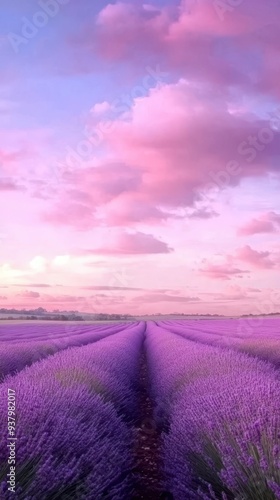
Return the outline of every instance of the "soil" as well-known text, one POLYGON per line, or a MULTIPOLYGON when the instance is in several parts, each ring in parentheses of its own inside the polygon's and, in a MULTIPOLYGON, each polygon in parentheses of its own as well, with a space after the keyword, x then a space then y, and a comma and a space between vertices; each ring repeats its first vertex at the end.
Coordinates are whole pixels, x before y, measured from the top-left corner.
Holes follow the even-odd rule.
POLYGON ((162 482, 162 476, 161 471, 162 465, 160 457, 160 448, 161 438, 153 416, 153 404, 149 394, 149 381, 147 362, 144 350, 141 357, 139 381, 140 385, 139 398, 139 420, 136 427, 137 435, 135 448, 136 464, 136 481, 135 492, 132 498, 134 500, 160 500, 173 498, 164 490, 162 482))

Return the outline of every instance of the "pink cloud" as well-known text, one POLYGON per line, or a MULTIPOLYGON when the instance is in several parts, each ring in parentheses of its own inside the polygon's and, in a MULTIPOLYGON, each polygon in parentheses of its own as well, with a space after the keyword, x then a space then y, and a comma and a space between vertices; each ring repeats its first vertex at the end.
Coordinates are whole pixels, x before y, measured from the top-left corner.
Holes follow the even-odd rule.
POLYGON ((22 158, 26 156, 26 152, 21 150, 19 151, 10 152, 2 150, 0 150, 0 164, 3 165, 10 165, 10 164, 22 159, 22 158))
POLYGON ((188 63, 191 71, 199 66, 195 60, 194 53, 199 53, 207 64, 207 70, 214 59, 214 42, 222 35, 231 35, 245 32, 252 23, 240 14, 240 9, 235 9, 235 13, 228 16, 226 25, 221 22, 213 5, 206 2, 188 2, 183 0, 179 6, 157 7, 150 4, 135 5, 118 2, 114 4, 106 5, 98 15, 96 21, 96 26, 89 29, 75 42, 96 48, 102 57, 111 60, 124 60, 133 58, 135 62, 148 53, 157 56, 164 54, 170 65, 186 67, 188 63))
MULTIPOLYGON (((109 307, 112 306, 117 306, 121 305, 123 307, 126 298, 122 295, 111 296, 104 294, 98 294, 90 296, 91 302, 90 302, 92 309, 96 311, 96 309, 103 312, 109 307)), ((129 303, 128 304, 127 301, 125 306, 126 310, 130 308, 129 303)))
MULTIPOLYGON (((71 173, 66 171, 65 179, 69 185, 75 186, 75 189, 69 189, 68 193, 72 199, 78 202, 93 202, 94 206, 106 203, 124 194, 137 192, 141 186, 142 182, 142 174, 137 168, 131 167, 115 158, 111 163, 105 161, 93 166, 83 169, 83 175, 81 176, 79 171, 75 171, 75 163, 73 163, 73 169, 71 173)), ((75 158, 71 159, 71 154, 68 162, 75 162, 75 158)), ((78 155, 76 161, 79 157, 78 155)), ((80 157, 81 162, 82 157, 80 157)))
POLYGON ((253 219, 243 226, 238 230, 238 234, 242 236, 246 236, 251 235, 265 233, 271 233, 280 231, 280 214, 273 212, 269 212, 262 215, 258 218, 253 219))
POLYGON ((109 297, 105 294, 95 294, 97 295, 93 295, 89 298, 105 298, 109 297))
POLYGON ((104 219, 109 226, 126 226, 135 223, 141 223, 144 221, 149 224, 159 224, 169 219, 182 218, 178 216, 158 208, 147 200, 147 204, 143 202, 143 193, 138 194, 134 193, 132 194, 128 194, 117 197, 108 204, 104 210, 104 219))
POLYGON ((51 287, 51 285, 43 283, 26 283, 24 284, 13 284, 13 286, 18 287, 25 287, 27 286, 33 288, 47 288, 51 287))
POLYGON ((22 298, 32 298, 36 299, 40 297, 40 294, 37 292, 35 292, 26 290, 16 295, 22 298))
POLYGON ((201 301, 199 297, 195 297, 177 296, 168 294, 160 293, 150 293, 152 294, 147 293, 133 298, 132 300, 133 302, 148 303, 169 302, 174 302, 181 303, 179 302, 188 303, 201 301))
POLYGON ((191 219, 208 219, 219 216, 219 214, 215 211, 211 209, 203 207, 204 208, 199 208, 190 213, 188 216, 191 219))
POLYGON ((0 296, 0 300, 7 300, 7 297, 5 296, 0 296))
MULTIPOLYGON (((229 280, 235 278, 233 277, 241 278, 245 275, 250 274, 250 270, 242 269, 239 267, 238 262, 245 262, 254 268, 263 269, 271 269, 280 265, 280 258, 278 254, 273 255, 270 251, 259 251, 252 249, 249 245, 245 245, 244 247, 237 249, 233 255, 223 255, 223 262, 213 263, 205 259, 201 262, 204 264, 200 267, 199 272, 212 279, 229 280)), ((242 291, 249 292, 260 292, 260 290, 256 288, 247 288, 246 291, 243 287, 242 291)), ((233 287, 238 287, 237 294, 239 296, 240 289, 239 285, 234 285, 229 289, 233 290, 233 287)))
MULTIPOLYGON (((131 56, 134 50, 146 52, 149 46, 154 50, 160 50, 161 44, 161 37, 164 30, 168 29, 169 21, 167 14, 163 11, 148 5, 140 6, 118 2, 119 3, 107 5, 97 16, 96 25, 97 35, 94 41, 97 45, 97 49, 102 56, 109 59, 114 60, 131 56), (142 40, 143 48, 139 48, 137 40, 142 40)), ((92 39, 92 35, 90 30, 86 36, 87 40, 92 39)), ((81 37, 80 43, 84 43, 85 38, 81 37)))
POLYGON ((81 203, 72 202, 70 198, 68 199, 62 199, 57 205, 53 211, 53 209, 46 213, 42 217, 43 221, 50 223, 55 226, 66 225, 70 225, 79 230, 87 230, 95 225, 94 211, 94 207, 81 203))
POLYGON ((86 286, 80 287, 85 290, 86 290, 113 291, 137 291, 142 290, 142 288, 136 287, 130 287, 114 286, 99 285, 95 286, 86 286))
POLYGON ((275 267, 276 263, 272 258, 271 252, 267 251, 257 251, 253 249, 248 245, 247 245, 237 250, 236 256, 239 260, 250 264, 257 268, 265 269, 269 269, 275 267))
MULTIPOLYGON (((97 209, 111 203, 107 208, 107 221, 113 223, 113 225, 124 225, 125 216, 122 206, 126 202, 120 197, 125 197, 129 193, 134 195, 140 187, 141 181, 141 173, 135 169, 133 169, 117 162, 109 164, 105 162, 104 164, 93 167, 84 168, 82 177, 78 169, 73 168, 70 174, 67 170, 64 177, 66 188, 53 208, 43 215, 43 220, 54 225, 69 225, 81 230, 87 230, 101 223, 103 219, 96 216, 97 209), (121 199, 121 203, 117 200, 121 199)), ((141 220, 141 210, 144 214, 149 212, 149 208, 140 207, 140 203, 135 200, 128 200, 128 208, 125 212, 126 216, 126 222, 130 218, 131 220, 141 220)), ((151 207, 151 217, 159 219, 161 214, 155 207, 151 207)), ((68 159, 71 162, 76 162, 75 158, 70 155, 68 159)), ((164 218, 163 213, 160 217, 164 218)))
POLYGON ((0 191, 20 191, 24 189, 24 187, 18 184, 17 183, 14 179, 10 178, 4 178, 0 179, 0 191))
POLYGON ((94 249, 88 250, 85 253, 92 254, 117 255, 120 254, 126 255, 153 254, 160 254, 169 253, 174 250, 165 243, 159 240, 150 234, 146 234, 141 232, 137 232, 133 234, 124 233, 120 234, 111 241, 109 241, 102 247, 94 249))
POLYGON ((245 274, 248 274, 250 271, 242 269, 235 267, 232 263, 228 262, 223 264, 213 264, 206 261, 203 267, 199 269, 200 273, 201 273, 212 279, 225 280, 229 280, 235 277, 241 277, 245 274))
POLYGON ((124 163, 136 165, 142 175, 141 192, 143 201, 153 201, 166 207, 191 206, 200 198, 200 192, 211 185, 220 188, 238 185, 242 178, 266 175, 269 170, 273 170, 272 155, 280 151, 275 135, 264 155, 261 151, 247 149, 247 140, 250 136, 257 137, 260 129, 269 126, 266 121, 249 121, 242 116, 231 114, 226 107, 224 101, 219 94, 213 90, 199 90, 183 79, 176 84, 165 85, 151 91, 149 96, 135 100, 130 120, 118 120, 115 124, 114 133, 108 136, 108 140, 116 153, 124 163))
POLYGON ((231 285, 225 289, 223 293, 218 295, 215 299, 216 300, 222 300, 220 301, 227 300, 231 301, 240 300, 247 300, 251 298, 248 294, 249 289, 247 288, 243 288, 237 285, 231 285))
POLYGON ((181 294, 181 292, 180 290, 170 289, 166 289, 162 288, 164 289, 158 289, 148 290, 151 292, 156 294, 161 293, 166 293, 172 295, 176 295, 176 296, 181 294))
POLYGON ((45 303, 76 303, 83 302, 86 298, 82 296, 66 295, 53 295, 45 294, 41 296, 42 298, 42 302, 45 303))
MULTIPOLYGON (((233 7, 225 2, 192 2, 182 0, 178 6, 157 7, 150 4, 135 4, 119 2, 105 6, 98 15, 95 23, 91 23, 71 44, 82 51, 95 52, 102 61, 117 62, 123 61, 133 65, 135 69, 142 67, 147 57, 158 62, 163 61, 165 66, 170 72, 177 70, 180 74, 199 81, 207 81, 212 84, 229 85, 234 83, 248 89, 252 84, 257 89, 279 94, 277 83, 279 79, 279 67, 274 63, 280 46, 279 23, 271 2, 256 2, 249 0, 233 7), (264 55, 261 66, 256 55, 257 51, 264 55), (222 44, 229 49, 227 54, 222 49, 222 44)), ((80 70, 79 62, 76 71, 80 70)))
POLYGON ((82 176, 79 170, 68 175, 64 189, 57 204, 44 216, 44 220, 56 225, 69 225, 78 229, 87 230, 100 224, 112 226, 128 226, 145 222, 150 224, 162 223, 171 218, 180 218, 176 212, 177 208, 194 207, 193 217, 208 218, 217 214, 206 208, 198 208, 197 205, 211 188, 221 190, 229 186, 237 186, 242 179, 266 176, 275 170, 274 161, 275 156, 280 154, 279 132, 271 132, 272 140, 266 148, 262 145, 262 150, 249 146, 250 138, 258 139, 259 131, 270 126, 267 120, 248 120, 245 116, 231 113, 219 91, 207 88, 197 88, 184 79, 175 84, 164 85, 150 91, 148 96, 135 100, 129 118, 120 116, 115 120, 113 132, 104 136, 104 143, 114 161, 84 168, 82 176))

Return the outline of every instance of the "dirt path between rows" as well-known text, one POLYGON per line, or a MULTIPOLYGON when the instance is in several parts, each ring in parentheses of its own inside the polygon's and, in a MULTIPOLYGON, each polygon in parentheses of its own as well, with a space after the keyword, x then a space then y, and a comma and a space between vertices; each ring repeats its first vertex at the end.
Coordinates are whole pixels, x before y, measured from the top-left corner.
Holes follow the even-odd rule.
POLYGON ((140 391, 139 398, 139 420, 136 428, 137 432, 137 436, 135 448, 136 464, 136 473, 137 477, 135 492, 132 498, 134 500, 171 500, 172 496, 164 491, 161 472, 162 466, 160 455, 160 435, 153 417, 153 404, 149 394, 149 378, 147 362, 145 351, 143 348, 141 359, 139 378, 140 391))

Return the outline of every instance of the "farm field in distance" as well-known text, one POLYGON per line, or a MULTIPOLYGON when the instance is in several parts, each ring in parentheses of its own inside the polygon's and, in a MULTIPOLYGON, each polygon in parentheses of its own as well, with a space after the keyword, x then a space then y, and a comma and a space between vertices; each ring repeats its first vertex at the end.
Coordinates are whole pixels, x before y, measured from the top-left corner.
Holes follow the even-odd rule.
POLYGON ((267 500, 280 500, 280 318, 206 319, 169 319, 163 316, 162 320, 106 322, 0 322, 1 429, 0 440, 0 498, 4 500, 56 500, 142 499, 267 500))

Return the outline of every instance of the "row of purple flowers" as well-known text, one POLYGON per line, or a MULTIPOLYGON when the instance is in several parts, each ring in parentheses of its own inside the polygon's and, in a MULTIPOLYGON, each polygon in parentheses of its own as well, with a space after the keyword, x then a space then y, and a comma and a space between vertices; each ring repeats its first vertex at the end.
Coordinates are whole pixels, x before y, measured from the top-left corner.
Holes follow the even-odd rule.
MULTIPOLYGON (((9 493, 7 486, 6 470, 7 458, 7 437, 4 431, 0 436, 0 497, 4 500, 33 500, 38 498, 95 500, 104 499, 130 498, 133 485, 133 472, 134 460, 133 453, 134 433, 131 421, 137 409, 137 381, 139 366, 139 360, 145 327, 144 322, 128 327, 115 335, 111 335, 95 343, 65 350, 22 370, 19 374, 7 377, 0 387, 1 399, 0 408, 5 408, 8 388, 12 388, 16 395, 16 493, 9 493)), ((3 412, 0 417, 1 429, 5 429, 7 417, 3 412)))
POLYGON ((169 330, 179 333, 192 340, 212 345, 229 348, 255 356, 272 363, 278 368, 280 368, 280 318, 270 319, 252 318, 249 323, 244 323, 242 319, 238 320, 222 320, 182 321, 164 321, 157 323, 161 326, 169 330))
POLYGON ((121 325, 106 325, 101 327, 97 325, 88 325, 85 327, 74 327, 67 329, 62 325, 58 325, 54 328, 49 326, 46 328, 39 327, 32 332, 29 331, 29 326, 24 325, 18 330, 22 330, 17 333, 17 338, 21 338, 21 340, 15 341, 10 340, 0 341, 0 382, 9 374, 14 374, 19 371, 37 361, 45 358, 69 347, 80 346, 94 342, 112 334, 122 331, 130 325, 119 324, 121 325))
MULTIPOLYGON (((190 341, 159 326, 152 322, 148 322, 145 344, 146 345, 151 384, 151 394, 155 403, 155 420, 162 430, 163 440, 163 447, 162 451, 167 488, 176 500, 218 499, 271 500, 280 499, 280 384, 278 372, 269 364, 246 355, 230 350, 190 341)), ((181 327, 181 334, 188 334, 188 330, 181 327)), ((174 332, 180 328, 167 327, 174 332)))

